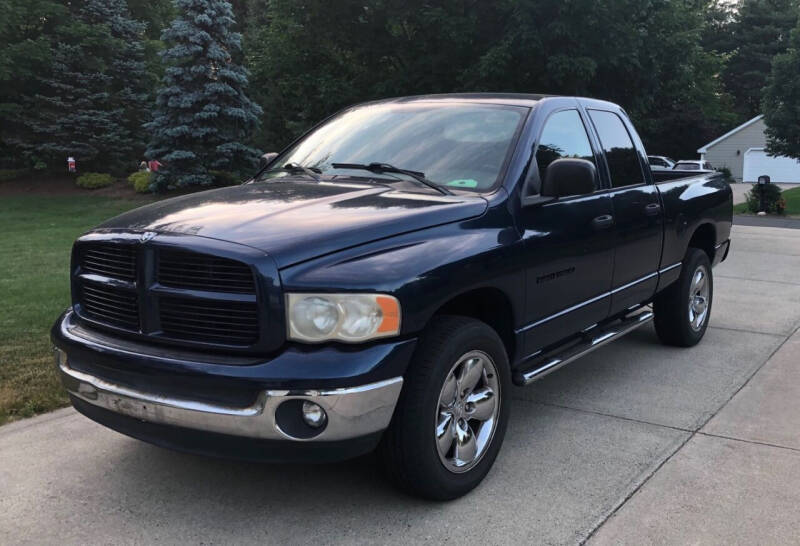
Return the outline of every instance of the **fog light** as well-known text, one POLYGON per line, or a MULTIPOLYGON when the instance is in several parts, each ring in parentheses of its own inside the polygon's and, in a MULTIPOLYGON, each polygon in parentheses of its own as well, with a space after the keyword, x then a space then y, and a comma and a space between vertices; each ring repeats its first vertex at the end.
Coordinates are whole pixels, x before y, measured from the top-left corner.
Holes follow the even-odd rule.
POLYGON ((312 402, 304 401, 302 407, 302 413, 304 421, 310 426, 316 428, 320 428, 325 424, 327 417, 325 411, 317 404, 312 402))

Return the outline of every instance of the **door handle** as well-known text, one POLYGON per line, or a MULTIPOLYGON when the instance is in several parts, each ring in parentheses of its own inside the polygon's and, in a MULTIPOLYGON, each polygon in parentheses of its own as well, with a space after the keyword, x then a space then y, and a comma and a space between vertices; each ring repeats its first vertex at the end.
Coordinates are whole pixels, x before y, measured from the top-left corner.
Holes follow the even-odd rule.
POLYGON ((614 219, 612 215, 605 214, 597 217, 592 220, 592 226, 595 230, 599 230, 608 228, 612 226, 614 219))
POLYGON ((655 216, 659 214, 661 210, 661 205, 657 203, 651 203, 645 206, 645 214, 648 216, 655 216))

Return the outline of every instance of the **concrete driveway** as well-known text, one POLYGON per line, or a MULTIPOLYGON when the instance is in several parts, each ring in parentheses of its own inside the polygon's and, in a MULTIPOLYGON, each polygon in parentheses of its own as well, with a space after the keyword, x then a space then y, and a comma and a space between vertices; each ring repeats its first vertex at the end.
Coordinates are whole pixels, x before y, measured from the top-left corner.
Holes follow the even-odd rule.
POLYGON ((800 534, 800 334, 794 334, 800 322, 800 231, 736 226, 730 259, 715 270, 715 298, 711 325, 703 342, 692 350, 662 347, 649 327, 600 350, 515 395, 512 420, 501 455, 485 482, 468 497, 440 505, 403 496, 385 484, 371 458, 327 466, 270 466, 216 460, 164 451, 109 431, 67 409, 0 428, 0 544, 154 543, 258 544, 498 543, 596 544, 691 543, 796 543, 800 534))

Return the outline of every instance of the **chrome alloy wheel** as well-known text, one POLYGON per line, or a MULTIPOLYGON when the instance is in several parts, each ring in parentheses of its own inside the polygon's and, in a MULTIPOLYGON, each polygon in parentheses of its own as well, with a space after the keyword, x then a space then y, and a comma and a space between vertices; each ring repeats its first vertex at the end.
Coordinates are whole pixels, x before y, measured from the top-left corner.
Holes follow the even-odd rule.
POLYGON ((439 396, 435 427, 435 437, 440 460, 447 470, 454 473, 463 473, 474 467, 480 460, 490 445, 497 426, 500 406, 500 386, 495 365, 490 356, 484 352, 475 350, 465 354, 458 359, 447 375, 439 396))
POLYGON ((691 328, 695 331, 699 331, 702 327, 708 315, 709 301, 709 296, 708 269, 703 265, 699 265, 696 269, 692 277, 689 292, 689 302, 688 317, 691 328))

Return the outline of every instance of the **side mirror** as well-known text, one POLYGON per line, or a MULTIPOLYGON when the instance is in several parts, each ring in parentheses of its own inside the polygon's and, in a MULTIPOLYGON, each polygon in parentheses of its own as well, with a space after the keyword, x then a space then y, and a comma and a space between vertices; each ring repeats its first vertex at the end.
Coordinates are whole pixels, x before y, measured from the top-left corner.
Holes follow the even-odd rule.
POLYGON ((547 167, 540 195, 546 197, 556 197, 588 194, 594 192, 597 175, 596 167, 592 162, 583 159, 563 158, 554 161, 547 167))
POLYGON ((279 154, 276 152, 268 152, 261 155, 260 160, 260 168, 263 168, 270 164, 279 154))

